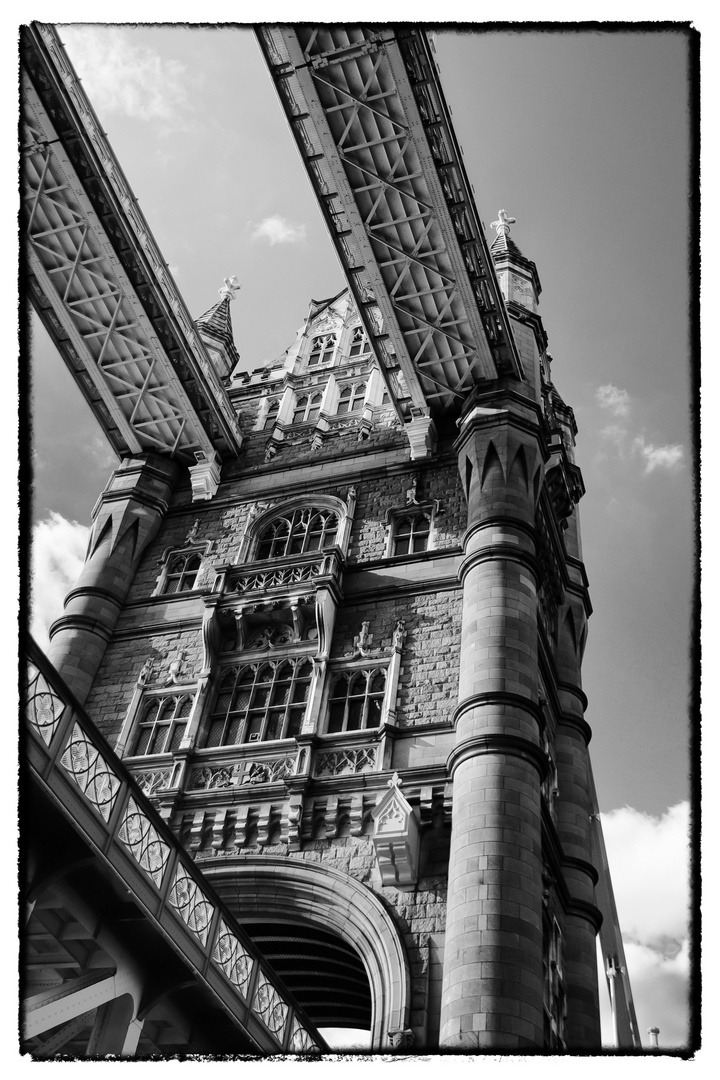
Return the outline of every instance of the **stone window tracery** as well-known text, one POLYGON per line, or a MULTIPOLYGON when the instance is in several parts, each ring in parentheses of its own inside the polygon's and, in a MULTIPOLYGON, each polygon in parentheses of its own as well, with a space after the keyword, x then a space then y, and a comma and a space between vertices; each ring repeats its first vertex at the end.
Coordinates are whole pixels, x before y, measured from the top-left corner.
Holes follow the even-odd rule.
POLYGON ((400 517, 394 520, 392 533, 391 554, 395 556, 425 552, 428 548, 431 522, 428 514, 418 513, 400 517))
POLYGON ((202 559, 201 553, 195 552, 178 553, 170 557, 168 562, 163 591, 166 595, 193 590, 195 586, 202 559))
POLYGON ((273 399, 269 404, 264 424, 264 431, 274 427, 278 419, 278 415, 280 403, 278 399, 273 399))
POLYGON ((332 511, 313 507, 295 508, 287 514, 274 519, 264 527, 258 539, 255 557, 260 560, 320 550, 335 544, 339 525, 338 516, 332 511))
POLYGON ((334 333, 315 336, 312 340, 308 362, 308 366, 311 367, 326 363, 332 359, 337 342, 337 335, 334 333))
POLYGON ((163 695, 151 697, 145 701, 134 739, 131 745, 130 756, 144 756, 165 753, 179 748, 192 709, 193 697, 190 693, 179 695, 163 695))
POLYGON ((369 346, 365 332, 362 326, 358 326, 353 329, 352 333, 349 356, 354 357, 362 355, 370 351, 369 346))
POLYGON ((309 698, 313 667, 312 661, 308 657, 274 662, 268 661, 228 668, 223 672, 210 718, 205 746, 212 747, 281 739, 295 736, 300 733, 309 698))
POLYGON ((386 668, 381 668, 368 669, 340 672, 335 676, 331 685, 328 706, 328 716, 327 733, 333 733, 365 729, 378 727, 381 723, 386 686, 386 668))
POLYGON ((318 419, 322 397, 321 393, 309 394, 298 397, 293 413, 292 424, 309 423, 318 419))
POLYGON ((337 414, 351 413, 361 408, 366 394, 366 383, 348 384, 341 388, 336 411, 337 414))

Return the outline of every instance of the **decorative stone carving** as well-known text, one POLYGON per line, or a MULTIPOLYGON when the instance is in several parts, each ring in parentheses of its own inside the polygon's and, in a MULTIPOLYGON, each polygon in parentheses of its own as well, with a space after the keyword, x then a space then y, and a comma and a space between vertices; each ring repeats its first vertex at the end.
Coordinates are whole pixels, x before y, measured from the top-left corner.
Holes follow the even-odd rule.
POLYGON ((399 619, 396 625, 393 635, 392 647, 397 650, 401 650, 407 635, 407 632, 405 628, 405 620, 399 619))
POLYGON ((417 880, 420 835, 418 823, 412 808, 399 789, 402 782, 396 771, 388 784, 390 789, 373 811, 374 830, 372 838, 383 886, 412 886, 417 880))
POLYGON ((391 1049, 397 1049, 402 1050, 411 1048, 414 1043, 414 1035, 412 1029, 408 1028, 407 1029, 397 1030, 388 1032, 388 1037, 391 1049))
POLYGON ((155 669, 152 657, 147 657, 137 679, 137 686, 143 687, 149 684, 153 679, 155 675, 155 669))
POLYGON ((314 772, 317 777, 355 774, 375 770, 377 751, 376 747, 363 747, 338 750, 319 754, 314 772))

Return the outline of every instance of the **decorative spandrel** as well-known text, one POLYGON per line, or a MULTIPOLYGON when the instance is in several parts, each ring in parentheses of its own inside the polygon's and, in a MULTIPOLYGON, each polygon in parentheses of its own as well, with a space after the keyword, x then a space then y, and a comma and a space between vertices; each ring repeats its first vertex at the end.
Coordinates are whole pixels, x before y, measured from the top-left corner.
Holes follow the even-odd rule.
POLYGON ((88 799, 99 812, 105 821, 108 822, 121 782, 112 771, 103 757, 89 740, 77 723, 76 723, 65 751, 60 759, 61 763, 88 799))
POLYGON ((214 912, 214 906, 206 900, 201 890, 197 884, 186 872, 180 864, 176 870, 175 878, 168 899, 170 904, 177 912, 190 929, 197 937, 203 946, 206 945, 210 926, 214 912))
POLYGON ((59 697, 53 692, 44 676, 34 665, 30 664, 28 669, 26 715, 29 722, 42 738, 46 745, 49 745, 66 706, 59 697))
POLYGON ((221 918, 216 944, 212 955, 214 960, 220 967, 229 980, 243 996, 246 996, 253 969, 254 961, 245 950, 237 938, 221 918))
POLYGON ((130 797, 119 831, 119 837, 126 845, 138 863, 148 874, 159 888, 161 884, 171 849, 158 835, 157 831, 137 804, 134 799, 130 797))

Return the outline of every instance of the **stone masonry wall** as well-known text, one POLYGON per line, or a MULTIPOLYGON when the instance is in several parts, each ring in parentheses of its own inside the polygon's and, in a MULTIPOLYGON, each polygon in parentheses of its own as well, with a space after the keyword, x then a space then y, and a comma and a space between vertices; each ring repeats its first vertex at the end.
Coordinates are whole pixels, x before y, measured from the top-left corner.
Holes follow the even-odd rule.
POLYGON ((397 723, 402 726, 450 720, 457 701, 459 669, 459 650, 461 627, 461 590, 454 589, 366 602, 342 609, 338 614, 333 640, 332 657, 341 657, 352 652, 354 638, 359 634, 364 620, 369 622, 369 631, 373 636, 370 650, 384 650, 391 644, 393 631, 398 621, 403 618, 407 635, 403 650, 397 705, 397 723))

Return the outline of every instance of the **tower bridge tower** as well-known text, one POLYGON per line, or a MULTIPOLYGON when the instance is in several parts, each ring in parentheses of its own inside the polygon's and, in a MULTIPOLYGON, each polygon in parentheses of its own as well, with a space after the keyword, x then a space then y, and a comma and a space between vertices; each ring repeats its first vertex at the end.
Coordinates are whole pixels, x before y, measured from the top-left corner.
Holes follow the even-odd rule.
MULTIPOLYGON (((539 306, 539 272, 510 236, 513 219, 500 210, 490 249, 481 234, 424 36, 336 29, 266 32, 263 46, 344 259, 349 284, 333 297, 313 301, 293 343, 274 361, 245 372, 234 347, 230 312, 238 282, 228 277, 216 304, 187 329, 162 277, 145 333, 166 335, 166 397, 186 419, 165 447, 143 443, 136 427, 116 409, 113 427, 125 458, 96 504, 87 563, 51 633, 51 660, 142 798, 193 861, 198 877, 275 972, 307 1029, 362 1028, 372 1050, 462 1051, 600 1049, 596 938, 602 923, 592 834, 594 801, 580 670, 590 608, 577 519, 584 484, 574 458, 575 420, 554 384, 539 306), (352 128, 365 108, 406 142, 389 180, 367 155, 390 144, 387 134, 352 128), (373 215, 385 197, 383 225, 371 231, 363 198, 375 183, 373 215), (419 174, 429 191, 412 188, 419 174)), ((27 48, 36 125, 47 90, 36 69, 53 72, 54 92, 80 91, 51 31, 44 29, 27 48)), ((72 321, 37 250, 34 296, 67 359, 72 321)), ((43 206, 38 161, 33 161, 30 236, 43 206)), ((81 173, 77 147, 62 174, 81 173)), ((132 238, 149 229, 139 217, 124 233, 132 238)), ((120 274, 125 256, 120 248, 107 272, 120 274)))

